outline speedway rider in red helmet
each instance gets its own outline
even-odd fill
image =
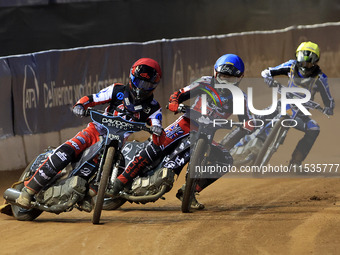
[[[145,122],[149,124],[153,133],[154,144],[158,144],[158,137],[163,132],[162,127],[162,114],[160,105],[153,97],[153,92],[159,83],[162,75],[161,69],[159,65],[155,60],[148,58],[141,58],[134,63],[130,70],[129,85],[124,85],[119,83],[115,83],[95,94],[82,97],[73,107],[73,113],[78,116],[83,117],[87,108],[102,104],[110,104],[104,111],[112,113],[117,116],[122,114],[121,110],[130,113],[122,117],[132,121]],[[83,152],[87,148],[99,141],[99,135],[106,135],[106,130],[101,126],[91,121],[87,127],[75,135],[74,137],[58,147],[50,157],[43,163],[30,180],[25,182],[25,186],[16,202],[23,207],[29,207],[31,201],[34,194],[40,191],[55,175]],[[86,175],[81,177],[86,179]]]

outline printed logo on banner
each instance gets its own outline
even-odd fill
[[[28,121],[28,112],[33,109],[37,109],[39,105],[39,96],[40,98],[39,90],[39,86],[37,78],[34,69],[29,65],[25,65],[24,71],[23,90],[23,114],[24,120],[28,130],[32,133],[34,133],[33,132]]]

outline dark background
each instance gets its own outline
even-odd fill
[[[269,30],[283,28],[294,25],[314,24],[338,21],[340,20],[340,2],[336,0],[286,0],[282,1],[270,0],[156,0],[101,0],[96,1],[72,0],[0,0],[0,56],[30,53],[44,50],[69,48],[125,42],[142,42],[164,38],[168,39],[186,37],[215,35],[258,30]]]

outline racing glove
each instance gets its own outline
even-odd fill
[[[333,115],[333,108],[329,107],[325,107],[323,111],[323,113],[327,114],[328,115]]]
[[[173,112],[178,113],[178,109],[179,105],[178,98],[180,94],[180,91],[178,91],[174,93],[170,96],[169,102],[168,109]]]
[[[266,84],[270,87],[275,87],[276,85],[269,69],[266,69],[261,72],[261,76],[263,77]]]
[[[85,114],[85,108],[80,104],[76,105],[75,105],[73,109],[73,113],[77,116],[79,117],[83,117]]]
[[[150,128],[154,135],[159,136],[162,134],[162,127],[161,126],[153,125],[155,126],[151,126],[151,128]]]

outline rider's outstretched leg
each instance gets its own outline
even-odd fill
[[[113,197],[117,196],[119,192],[123,189],[126,184],[133,180],[133,178],[137,176],[141,169],[145,168],[144,167],[148,166],[163,155],[161,148],[153,143],[154,142],[150,142],[145,148],[146,149],[141,150],[130,162],[125,169],[124,172],[115,179],[113,184],[113,188],[109,190],[108,191],[107,193]]]
[[[290,161],[290,166],[300,166],[305,158],[306,158],[311,149],[315,142],[320,132],[320,129],[316,122],[312,120],[309,120],[305,125],[306,129],[304,130],[305,134],[301,140],[298,143],[292,155],[292,157]]]
[[[16,199],[16,203],[26,208],[30,207],[31,202],[34,195],[47,185],[52,178],[57,175],[57,173],[68,165],[74,157],[75,152],[73,148],[66,144],[63,144],[54,151],[47,159],[38,169],[31,178],[31,179],[25,182],[25,186],[22,190],[20,196]]]

